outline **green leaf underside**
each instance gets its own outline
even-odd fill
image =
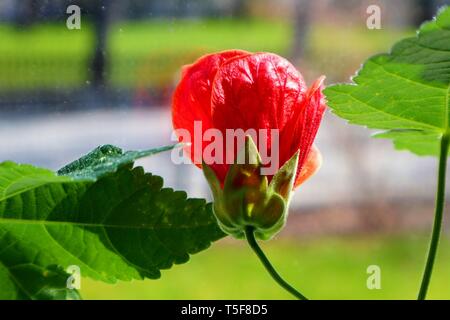
[[[383,130],[377,137],[392,139],[396,148],[408,150],[420,155],[439,155],[439,142],[442,134],[449,132],[450,100],[450,8],[446,7],[438,15],[436,19],[422,25],[416,37],[408,38],[399,42],[394,46],[389,54],[382,54],[369,58],[358,73],[353,79],[354,84],[339,84],[328,87],[325,92],[330,107],[334,113],[352,123]]]
[[[127,280],[149,278],[155,279],[160,277],[160,270],[188,261],[190,255],[207,248],[211,242],[224,237],[212,213],[211,205],[202,199],[188,199],[185,192],[164,188],[162,178],[144,172],[141,167],[132,168],[133,157],[118,161],[116,165],[99,166],[98,171],[90,169],[102,162],[93,158],[90,164],[83,160],[69,170],[61,171],[71,176],[58,176],[49,170],[8,162],[0,163],[0,289],[0,298],[37,298],[31,294],[26,294],[28,283],[21,283],[20,278],[22,266],[33,269],[39,274],[52,265],[66,266],[75,265],[80,267],[82,275],[112,283],[118,280]],[[136,158],[149,152],[135,152]]]

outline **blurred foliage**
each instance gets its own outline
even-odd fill
[[[312,299],[415,299],[420,279],[427,246],[427,235],[399,235],[397,236],[360,236],[291,241],[282,238],[276,241],[260,243],[282,276]],[[227,239],[213,245],[211,249],[196,255],[186,265],[176,266],[168,272],[163,272],[162,278],[158,281],[149,280],[111,285],[84,279],[81,285],[81,293],[85,299],[292,299],[290,295],[277,286],[269,277],[263,267],[251,251],[245,244]],[[429,299],[450,299],[450,278],[447,273],[450,266],[450,242],[447,237],[443,242],[439,252],[440,258],[437,262],[430,288]],[[366,286],[367,275],[366,270],[369,265],[378,265],[381,269],[381,290],[369,290]]]

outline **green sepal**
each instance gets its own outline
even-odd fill
[[[217,220],[219,225],[224,232],[228,234],[232,234],[234,225],[230,219],[224,207],[223,202],[223,193],[220,182],[217,177],[214,171],[207,164],[203,162],[202,165],[202,170],[205,177],[209,185],[213,195],[214,200],[213,207],[213,212]]]
[[[269,240],[277,233],[281,230],[285,223],[288,210],[288,203],[279,195],[275,193],[269,193],[269,195],[266,202],[262,205],[260,209],[254,211],[254,217],[259,223],[254,232],[256,237],[262,240]]]
[[[288,216],[289,203],[294,185],[297,171],[299,155],[299,151],[297,151],[277,172],[272,178],[270,183],[268,192],[271,196],[269,201],[266,205],[266,211],[263,213],[267,220],[270,216],[272,218],[270,226],[262,231],[256,230],[255,233],[257,237],[264,240],[268,240],[280,231],[281,231],[285,224]],[[275,222],[276,217],[280,218]]]

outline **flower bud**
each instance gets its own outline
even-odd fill
[[[300,72],[285,59],[275,54],[262,52],[252,53],[240,50],[228,50],[221,52],[205,55],[192,64],[183,68],[180,81],[174,93],[172,105],[172,121],[180,142],[185,144],[184,152],[196,166],[201,167],[213,192],[215,214],[222,229],[227,233],[239,238],[244,237],[244,227],[253,226],[256,236],[261,239],[268,239],[281,230],[285,223],[291,191],[312,176],[320,166],[321,160],[320,152],[313,144],[326,107],[325,97],[322,92],[324,77],[320,77],[308,88]],[[235,146],[234,139],[227,139],[230,129],[233,134],[242,131],[256,138],[261,155],[249,136],[242,150]],[[261,166],[261,156],[265,161],[268,154],[277,156],[269,168]],[[257,137],[248,131],[267,133]]]

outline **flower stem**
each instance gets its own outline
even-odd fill
[[[443,217],[443,213],[445,201],[445,189],[446,169],[450,135],[446,133],[442,137],[441,141],[440,152],[437,188],[435,204],[435,215],[434,222],[427,259],[418,296],[418,300],[425,300],[433,269],[435,259],[437,252],[440,236]]]
[[[245,228],[245,232],[247,241],[264,266],[271,276],[280,286],[300,300],[309,300],[305,296],[295,289],[284,280],[281,277],[276,271],[262,250],[259,246],[254,236],[254,228],[249,226]]]

